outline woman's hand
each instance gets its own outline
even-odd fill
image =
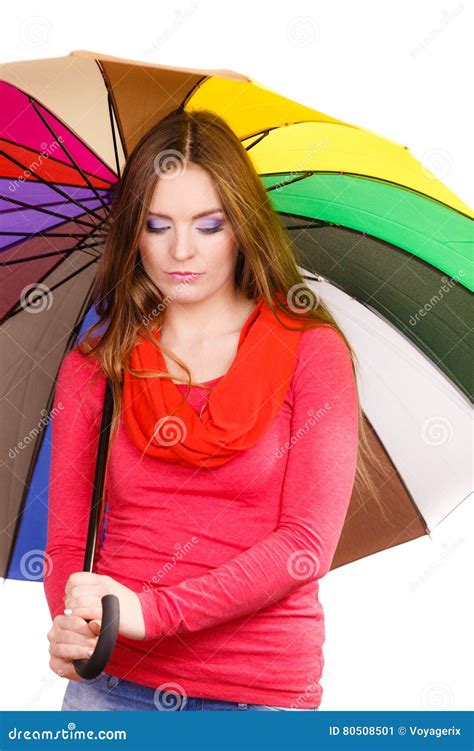
[[[105,595],[112,594],[118,597],[120,605],[120,615],[119,634],[131,639],[140,640],[145,639],[145,624],[141,604],[137,594],[132,590],[108,576],[99,575],[88,572],[78,572],[72,574],[67,581],[65,589],[65,615],[77,616],[85,620],[90,620],[88,626],[97,636],[100,632],[102,612],[101,598]]]
[[[81,679],[71,662],[76,659],[86,659],[90,657],[89,650],[94,650],[98,639],[89,627],[85,620],[76,616],[58,615],[53,619],[53,624],[47,636],[50,643],[49,650],[51,657],[49,663],[49,667],[60,676],[73,681]]]

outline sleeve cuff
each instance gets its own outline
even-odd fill
[[[159,638],[162,634],[162,623],[159,617],[156,598],[153,590],[146,590],[138,593],[137,594],[141,604],[145,625],[145,640]]]

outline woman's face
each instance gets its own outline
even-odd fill
[[[179,302],[199,302],[228,286],[230,291],[235,288],[234,277],[238,246],[233,231],[223,212],[221,203],[211,178],[206,170],[193,163],[186,165],[185,169],[176,171],[174,176],[159,177],[150,205],[149,212],[139,243],[140,256],[146,272],[159,288],[165,298],[170,298]],[[171,276],[169,272],[194,272],[201,274],[190,279]]]

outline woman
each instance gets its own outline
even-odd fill
[[[51,468],[45,592],[54,623],[49,633],[51,669],[69,680],[62,709],[134,709],[317,710],[322,696],[324,621],[317,582],[328,572],[341,532],[357,471],[367,481],[358,451],[361,420],[352,349],[328,311],[305,284],[295,262],[290,241],[243,146],[227,123],[210,112],[175,110],[143,137],[129,157],[112,203],[107,236],[93,295],[100,319],[83,342],[64,357],[57,380]],[[105,486],[108,504],[106,532],[94,574],[81,571],[106,375],[113,384],[114,412]],[[71,661],[90,655],[100,629],[101,597],[110,592],[120,599],[120,636],[106,672],[91,682],[78,677]]]

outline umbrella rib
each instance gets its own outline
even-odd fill
[[[21,312],[24,309],[16,303],[16,307],[10,307],[6,313],[0,318],[0,323],[4,324],[3,323],[17,314]],[[66,256],[64,253],[64,257],[62,261],[61,260],[55,265],[53,269],[49,269],[45,275],[36,281],[37,284],[41,283],[45,279],[46,279],[51,272],[56,269],[65,261]],[[95,263],[99,260],[100,256],[96,256],[92,261],[79,269],[78,273],[86,269],[93,263]],[[100,228],[107,220],[102,218],[97,228]],[[72,250],[80,248],[81,243],[76,243],[75,247],[71,249]],[[60,285],[55,285],[54,289]],[[82,244],[84,241],[82,239]],[[74,276],[75,274],[71,275]]]
[[[114,153],[116,164],[116,172],[120,180],[121,175],[118,154],[117,142],[115,124],[113,106],[110,91],[107,92],[108,107],[113,141]]]
[[[0,236],[15,236],[31,238],[38,237],[72,237],[83,238],[85,233],[72,233],[46,232],[42,232],[40,231],[32,233],[25,232],[9,231],[0,231]]]
[[[269,131],[268,130],[264,132],[253,141],[250,145],[245,147],[246,151],[249,151],[255,146],[262,141],[265,137],[269,135]],[[242,139],[245,140],[247,139]]]
[[[41,260],[45,258],[59,256],[78,251],[83,251],[87,253],[88,249],[101,243],[94,244],[75,248],[67,248],[52,252],[31,256],[25,258],[13,259],[8,261],[0,262],[0,267],[5,267],[37,260]],[[101,257],[98,255],[88,254],[95,258]]]
[[[262,130],[255,131],[246,135],[241,138],[241,142],[254,138],[260,137],[260,139],[266,137],[274,130],[278,130],[288,125],[288,122],[283,125],[276,125],[266,128]],[[298,123],[290,123],[293,125]],[[307,121],[301,121],[304,122],[309,122]]]
[[[305,224],[297,225],[285,226],[285,229],[289,231],[303,229],[319,229],[326,228],[329,223],[323,222],[316,222],[316,220],[314,224]],[[281,213],[280,216],[285,216],[285,214]]]
[[[61,213],[53,211],[42,206],[35,205],[31,205],[19,200],[4,196],[0,196],[0,200],[6,201],[22,207],[28,209],[36,211],[67,220],[68,221],[72,221],[71,217]],[[81,224],[88,228],[93,229],[96,225],[78,218],[74,218],[73,221]],[[0,214],[8,213],[0,210]]]
[[[0,259],[8,251],[21,245],[21,242],[17,241],[14,241],[2,247],[0,251]],[[103,243],[103,240],[101,240],[102,231],[99,233],[95,232],[87,237],[95,237],[99,238],[99,243],[87,243],[91,247],[95,247],[96,244]],[[45,235],[42,237],[48,238],[55,237],[59,237],[60,235],[49,234],[51,235]],[[85,239],[83,234],[79,236],[83,239],[79,242],[81,242]],[[11,233],[7,233],[8,236]],[[32,237],[31,235],[28,237]],[[54,245],[51,246],[54,247]]]
[[[408,185],[381,177],[357,172],[325,169],[323,170],[309,170],[302,174],[298,177],[284,182],[284,185],[280,182],[266,188],[267,192],[290,185],[294,182],[312,176],[333,175],[356,178],[390,186],[420,197],[426,200],[450,210],[472,221],[472,217],[464,211],[458,208],[452,206],[444,201],[418,189],[413,188]],[[273,177],[275,173],[261,173],[259,177]],[[294,174],[291,172],[282,172],[281,175]],[[414,207],[420,215],[422,212]]]
[[[54,229],[50,232],[48,231],[31,233],[11,231],[0,231],[0,236],[16,236],[25,237],[29,239],[35,237],[53,238],[60,237],[75,237],[80,238],[80,242],[75,247],[79,247],[81,242],[83,242],[88,238],[97,240],[98,237],[100,243],[101,235],[107,234],[107,229],[103,231],[102,226],[107,222],[107,217],[100,220],[94,227],[93,231],[87,235],[83,233],[65,233],[55,232]],[[16,245],[19,243],[13,243],[1,250],[0,255],[11,247]],[[90,246],[97,244],[97,243],[90,242]],[[72,219],[71,222],[76,221]]]
[[[58,141],[61,145],[61,147],[72,163],[95,194],[97,198],[102,204],[104,209],[108,205],[103,202],[102,198],[93,185],[86,174],[74,159],[63,141]],[[29,100],[32,107],[38,116],[56,140],[58,140],[58,137],[51,125],[47,121],[37,107],[35,102],[30,96]]]
[[[307,179],[307,178],[319,173],[313,170],[308,171],[296,176],[289,180],[285,181],[284,186],[285,187],[301,180]],[[266,188],[267,192],[270,192],[280,187],[281,187],[281,183],[277,183],[274,185]],[[264,175],[260,175],[261,178]]]
[[[60,195],[68,201],[73,203],[79,207],[83,212],[96,217],[100,222],[103,218],[92,209],[87,209],[79,202],[60,189],[56,183],[49,182],[37,174],[34,174],[35,179],[48,187]],[[29,171],[28,167],[14,157],[3,150],[0,150],[0,155],[4,156],[19,167],[25,172]],[[104,208],[108,208],[107,203]],[[78,185],[73,187],[79,187]]]

